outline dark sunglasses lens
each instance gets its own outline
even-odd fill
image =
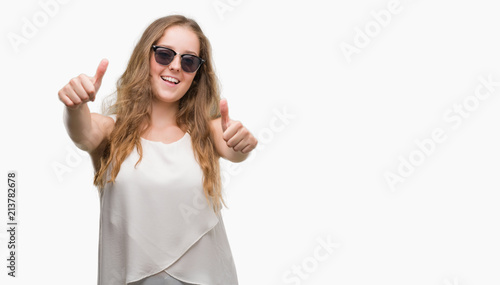
[[[157,49],[155,53],[155,59],[157,62],[158,63],[163,65],[167,65],[171,63],[175,56],[175,54],[173,51],[166,49]]]
[[[201,60],[197,57],[188,55],[184,55],[182,58],[181,62],[181,66],[184,71],[190,73],[197,71],[197,70],[201,64]]]

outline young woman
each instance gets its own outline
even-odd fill
[[[236,271],[220,211],[224,202],[222,195],[219,162],[220,157],[235,162],[242,162],[257,145],[257,140],[241,123],[230,119],[226,100],[221,100],[212,64],[210,43],[194,20],[178,15],[157,19],[145,31],[135,48],[125,71],[117,83],[117,101],[108,110],[111,116],[90,113],[87,103],[94,100],[108,65],[107,60],[102,60],[94,77],[83,75],[74,78],[58,92],[59,98],[65,105],[64,121],[68,134],[78,148],[89,152],[95,171],[94,184],[98,187],[101,201],[99,249],[98,285],[211,284],[238,285]]]

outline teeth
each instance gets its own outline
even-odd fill
[[[180,82],[176,79],[171,77],[167,77],[161,76],[162,79],[168,81],[172,82],[176,84]]]

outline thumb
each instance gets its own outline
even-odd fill
[[[228,107],[227,100],[225,99],[221,99],[220,102],[221,121],[221,124],[223,132],[226,130],[229,125],[229,121],[230,121],[228,113]]]
[[[93,78],[93,82],[97,93],[102,81],[102,79],[107,69],[108,63],[109,63],[107,59],[103,59],[100,63],[95,74]]]

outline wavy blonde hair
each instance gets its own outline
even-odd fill
[[[152,47],[163,35],[166,29],[173,26],[180,26],[190,28],[197,36],[200,43],[200,57],[206,60],[198,70],[189,89],[179,102],[179,108],[176,118],[176,122],[178,126],[186,125],[191,138],[194,155],[203,172],[203,188],[208,203],[212,205],[214,211],[220,210],[223,205],[227,207],[222,196],[219,157],[215,147],[215,142],[210,130],[210,120],[220,117],[219,103],[220,93],[217,79],[213,67],[210,43],[197,23],[193,20],[180,15],[172,15],[155,20],[145,31],[134,49],[125,71],[116,84],[116,102],[106,109],[108,114],[116,114],[116,122],[100,161],[99,170],[95,172],[94,183],[99,189],[100,196],[106,183],[114,182],[122,163],[136,146],[140,157],[135,166],[142,160],[141,131],[141,124],[146,123],[145,131],[151,127],[151,112],[152,102],[154,97],[150,79],[150,58],[152,54]],[[106,182],[108,176],[107,171],[112,164],[111,176]]]

